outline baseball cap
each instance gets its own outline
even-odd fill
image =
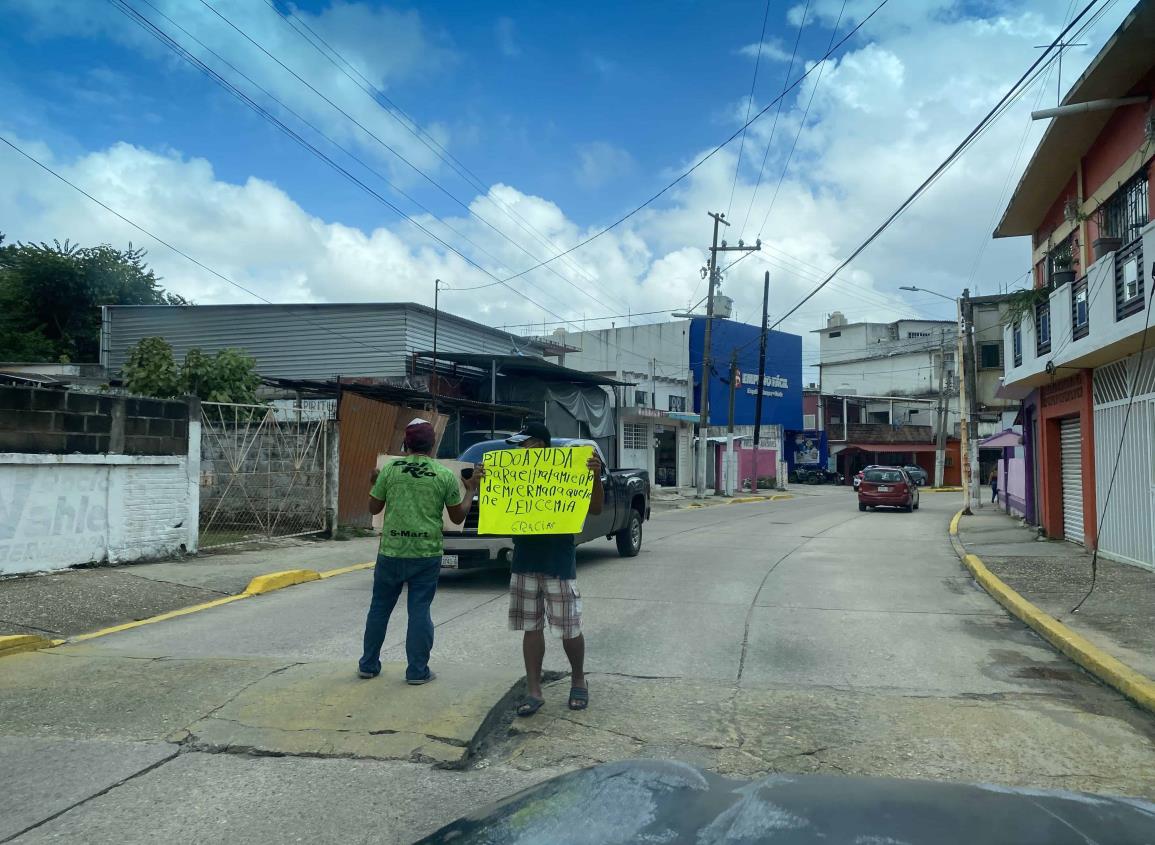
[[[532,422],[527,424],[516,434],[508,438],[506,442],[513,445],[519,445],[531,439],[537,439],[542,441],[548,447],[551,443],[551,437],[549,429],[544,423],[538,422]]]
[[[407,450],[422,452],[430,450],[434,445],[436,437],[433,425],[427,420],[416,418],[407,424],[404,435],[404,445]]]

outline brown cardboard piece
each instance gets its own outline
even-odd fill
[[[452,471],[457,478],[459,486],[464,495],[465,488],[459,472],[465,468],[471,468],[474,464],[450,459],[437,459],[438,463]],[[460,526],[450,520],[447,510],[443,510],[443,531],[453,531],[460,530]],[[386,463],[404,456],[398,455],[380,454],[377,459],[376,466],[378,472]],[[375,533],[381,533],[384,511],[372,518],[372,526]]]

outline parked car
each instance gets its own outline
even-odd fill
[[[928,483],[929,479],[928,473],[922,467],[911,465],[901,467],[912,479],[919,487],[924,486]]]
[[[616,540],[618,552],[624,557],[634,557],[640,552],[643,534],[643,523],[650,518],[650,501],[651,485],[648,471],[641,469],[602,470],[605,495],[602,513],[587,516],[583,530],[576,540],[579,545],[601,537]],[[471,509],[463,525],[447,527],[444,533],[443,569],[479,568],[509,563],[512,552],[512,538],[477,534],[479,514],[476,506]],[[515,448],[501,439],[480,442],[465,450],[457,460],[471,464],[482,463],[484,455],[490,451]],[[554,447],[593,446],[606,465],[600,450],[593,440],[553,438]]]
[[[858,490],[858,506],[860,511],[866,511],[868,507],[897,507],[909,512],[919,509],[919,491],[918,486],[902,467],[880,467],[865,468]]]

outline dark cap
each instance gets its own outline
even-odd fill
[[[408,423],[405,430],[403,444],[406,450],[410,452],[428,452],[432,450],[435,444],[436,438],[435,430],[432,424],[425,420],[418,418]]]
[[[533,422],[525,425],[519,433],[508,438],[506,442],[513,445],[519,445],[531,439],[541,440],[547,447],[551,445],[551,437],[549,429],[544,423],[538,422]]]

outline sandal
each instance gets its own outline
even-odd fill
[[[534,715],[545,703],[544,699],[539,698],[532,696],[527,696],[522,703],[518,705],[516,712],[518,717],[528,717]]]
[[[570,691],[568,706],[570,710],[577,711],[584,710],[588,707],[589,699],[589,693],[588,688],[572,687]]]

